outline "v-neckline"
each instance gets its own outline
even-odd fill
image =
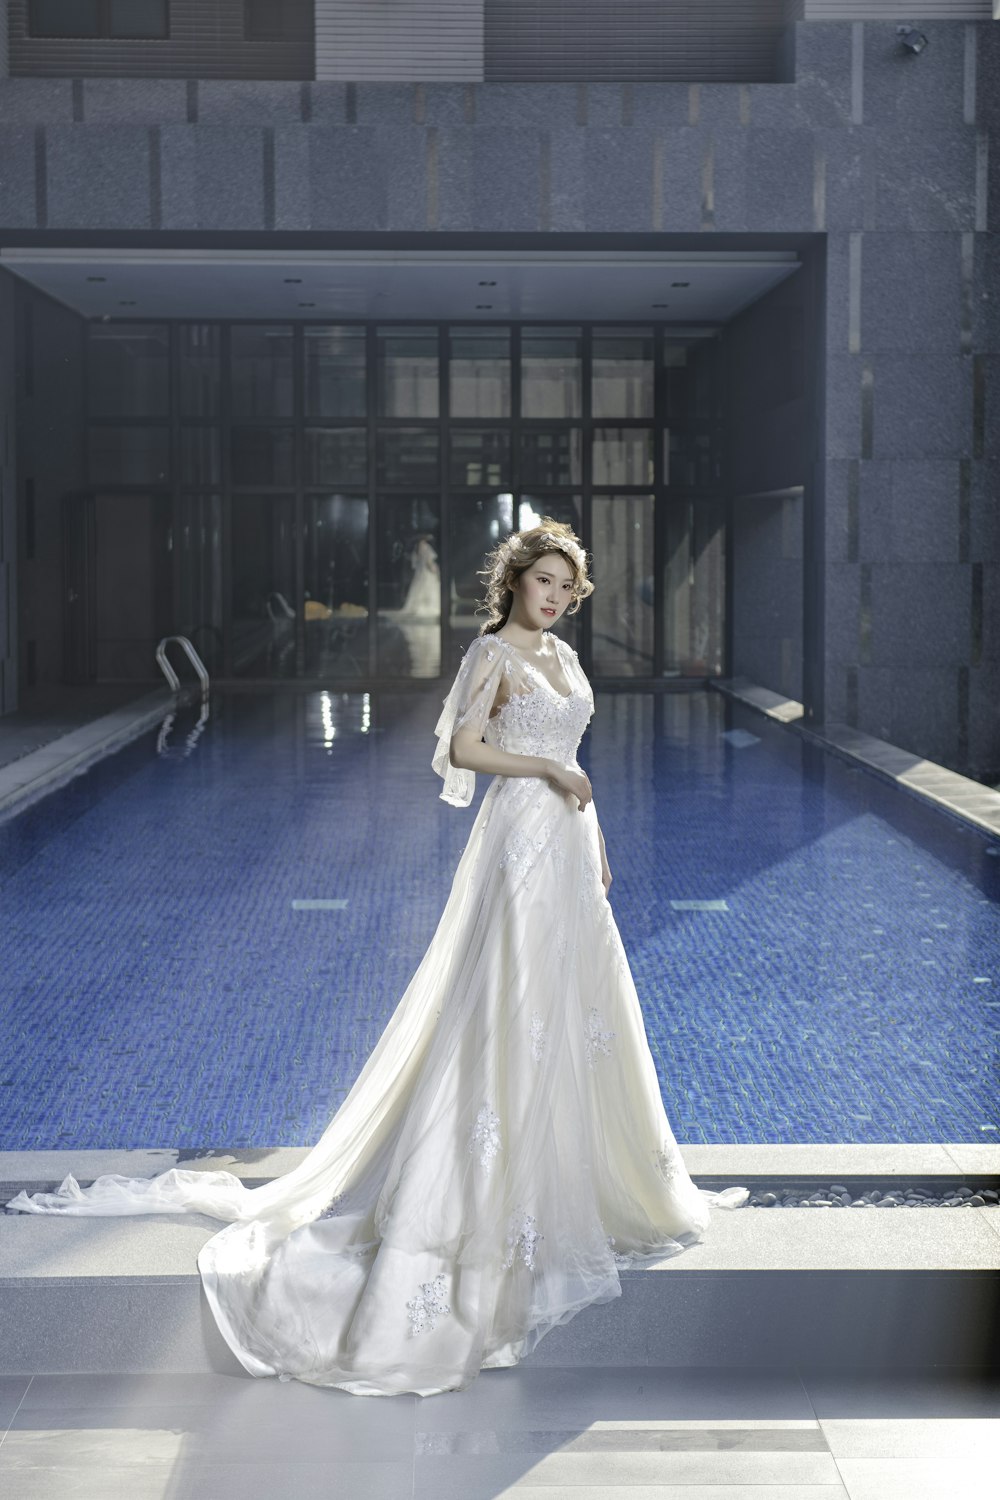
[[[557,637],[551,637],[556,642],[555,653],[563,677],[567,682],[569,691],[565,693],[561,692],[550,680],[547,675],[520,650],[516,645],[498,634],[494,638],[513,651],[524,664],[536,673],[556,696],[565,702],[573,697],[573,687],[569,682],[566,674],[562,656],[560,652]]]

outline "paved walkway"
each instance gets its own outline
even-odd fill
[[[549,1370],[525,1367],[484,1373],[467,1391],[430,1398],[360,1398],[292,1383],[227,1376],[45,1376],[0,1378],[0,1490],[7,1500],[433,1500],[768,1500],[994,1500],[1000,1422],[1000,1384],[951,1379],[941,1372],[874,1377],[781,1371]]]

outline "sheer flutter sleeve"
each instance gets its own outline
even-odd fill
[[[475,774],[471,770],[453,767],[450,762],[450,741],[456,730],[465,727],[473,729],[479,738],[483,736],[496,696],[506,656],[502,648],[487,635],[475,638],[466,651],[435,728],[437,743],[432,761],[433,769],[445,780],[440,799],[456,807],[469,806],[475,790]]]

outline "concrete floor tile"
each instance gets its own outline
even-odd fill
[[[417,1458],[414,1468],[414,1500],[471,1500],[522,1485],[606,1488],[614,1486],[731,1485],[794,1484],[836,1486],[841,1482],[832,1456],[827,1453],[769,1453],[705,1451],[692,1453],[562,1453],[439,1458]]]
[[[992,1454],[977,1460],[946,1458],[844,1458],[837,1460],[837,1466],[850,1500],[957,1500],[995,1500],[997,1489],[996,1459]]]
[[[914,1418],[890,1420],[878,1419],[824,1419],[821,1424],[822,1433],[830,1450],[836,1458],[964,1458],[972,1452],[984,1452],[988,1446],[996,1454],[1000,1440],[1000,1416],[993,1418]]]

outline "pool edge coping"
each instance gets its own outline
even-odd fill
[[[725,679],[705,679],[708,687],[789,729],[839,758],[854,762],[917,799],[994,838],[1000,839],[1000,793],[930,760],[836,720],[817,726],[801,723],[804,705],[742,677]]]
[[[130,703],[59,736],[0,768],[0,819],[20,811],[90,768],[95,763],[125,746],[158,723],[176,706],[177,698],[169,689],[160,688],[144,693]]]

